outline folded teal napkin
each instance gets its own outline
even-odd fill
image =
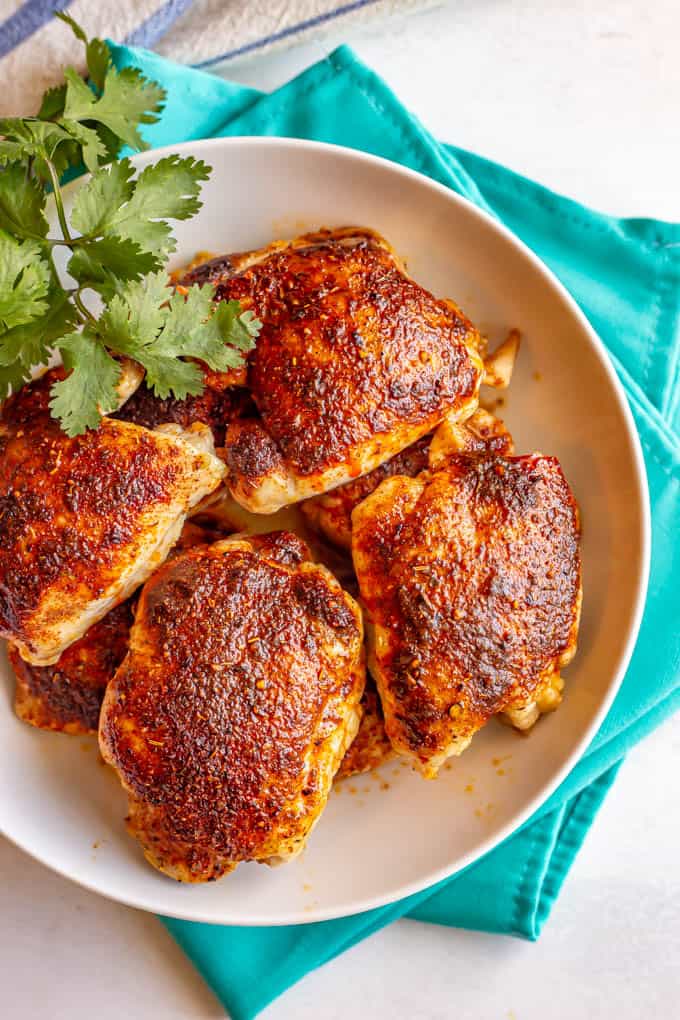
[[[589,210],[488,161],[433,139],[385,85],[344,46],[272,95],[263,95],[189,68],[174,65],[149,52],[113,46],[118,65],[134,64],[167,87],[168,103],[161,121],[148,129],[147,138],[155,146],[213,135],[281,135],[333,142],[368,151],[409,166],[456,190],[503,221],[548,264],[577,300],[609,350],[632,407],[645,454],[653,515],[653,557],[648,602],[636,651],[620,693],[590,748],[561,786],[522,829],[466,871],[432,888],[387,907],[334,921],[278,929],[223,927],[163,919],[235,1020],[248,1020],[299,978],[389,922],[403,915],[441,924],[537,938],[565,877],[627,750],[680,705],[680,587],[680,542],[675,541],[680,527],[680,225],[640,219],[616,219]]]

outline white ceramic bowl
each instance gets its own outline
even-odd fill
[[[95,741],[44,733],[18,722],[12,711],[12,679],[3,654],[0,664],[0,831],[51,868],[106,896],[151,911],[195,920],[246,925],[286,924],[316,921],[362,911],[417,891],[467,866],[506,837],[549,796],[587,745],[615,695],[631,655],[644,602],[649,558],[648,500],[643,459],[626,400],[602,346],[578,307],[543,264],[507,230],[456,194],[407,169],[351,150],[288,139],[239,138],[187,143],[168,149],[201,157],[215,169],[203,192],[204,207],[194,220],[177,225],[179,265],[199,250],[242,250],[320,226],[367,225],[383,233],[406,260],[413,276],[440,297],[453,297],[494,343],[513,325],[522,331],[523,345],[504,414],[521,453],[536,450],[558,455],[581,507],[583,520],[584,608],[578,655],[566,673],[566,698],[559,711],[541,721],[528,738],[492,721],[459,760],[454,760],[430,783],[392,760],[374,776],[346,780],[334,794],[301,859],[276,869],[247,864],[217,884],[182,887],[151,869],[123,826],[126,802],[114,774],[98,761]],[[159,156],[156,151],[134,160],[142,167]]]

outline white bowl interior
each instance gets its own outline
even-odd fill
[[[440,296],[453,297],[495,344],[512,325],[521,329],[523,341],[516,374],[501,414],[510,424],[519,453],[537,450],[558,455],[580,504],[583,518],[584,608],[578,656],[568,670],[565,704],[525,738],[492,721],[460,759],[449,763],[435,782],[426,782],[394,759],[377,773],[340,783],[300,860],[276,870],[248,864],[216,885],[182,887],[152,870],[124,829],[125,799],[113,774],[98,761],[95,741],[37,732],[14,718],[10,669],[0,661],[0,830],[54,869],[108,896],[150,910],[191,919],[237,924],[300,923],[353,913],[406,895],[458,870],[492,847],[528,816],[553,789],[586,744],[614,694],[630,654],[644,595],[648,558],[646,486],[639,447],[624,398],[596,338],[574,304],[535,258],[512,236],[461,199],[413,173],[348,150],[276,139],[232,139],[173,146],[203,158],[215,168],[204,190],[204,208],[194,220],[177,225],[179,265],[199,250],[242,250],[319,226],[368,225],[383,233],[406,259],[413,276]],[[156,156],[148,154],[135,161],[141,166]]]

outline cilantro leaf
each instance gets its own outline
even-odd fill
[[[146,277],[144,281],[127,283],[121,293],[113,298],[99,320],[98,324],[107,343],[117,352],[135,358],[141,349],[148,343],[152,343],[163,324],[166,313],[163,306],[170,296],[168,276],[163,272],[157,272]]]
[[[208,180],[212,169],[201,160],[196,160],[193,156],[181,157],[177,154],[172,154],[145,168],[135,183],[135,188],[127,214],[127,218],[142,216],[152,219],[169,218],[184,220],[196,215],[202,204],[199,197],[202,182]]]
[[[202,369],[198,364],[158,353],[153,348],[145,352],[143,366],[146,371],[145,382],[158,398],[164,399],[172,395],[179,400],[184,400],[187,396],[200,394],[204,387],[204,377]]]
[[[166,294],[167,305],[164,309],[164,345],[167,353],[177,356],[182,353],[183,338],[189,338],[193,332],[201,328],[211,314],[214,289],[212,285],[208,284],[203,286],[193,286],[188,288],[185,295],[177,291]]]
[[[18,162],[26,158],[25,147],[21,142],[6,140],[0,140],[0,165],[3,166],[9,163]]]
[[[159,260],[151,253],[143,252],[135,242],[115,236],[111,236],[92,241],[87,241],[77,247],[68,264],[67,271],[82,287],[90,287],[106,298],[111,297],[118,289],[117,281],[139,280],[143,276],[159,268]]]
[[[100,99],[74,67],[67,67],[64,71],[64,76],[66,80],[66,93],[64,109],[64,115],[67,119],[76,120],[96,119],[91,116],[91,112]]]
[[[210,170],[202,161],[189,157],[183,158],[173,155],[159,160],[156,164],[145,168],[134,183],[134,190],[128,203],[114,212],[108,221],[107,228],[138,243],[144,249],[164,256],[175,250],[176,244],[165,218],[185,219],[194,215],[201,206],[199,197],[201,182],[208,178]]]
[[[111,163],[117,156],[122,146],[122,143],[115,133],[102,124],[96,124],[95,128],[106,151],[106,156],[101,163]]]
[[[214,313],[219,323],[221,335],[226,343],[244,352],[251,350],[262,328],[262,323],[252,310],[243,311],[239,301],[235,300],[218,302]]]
[[[0,227],[12,234],[36,239],[46,236],[48,227],[44,214],[46,199],[45,193],[34,180],[27,176],[25,166],[15,163],[7,167],[0,175]]]
[[[200,359],[218,372],[241,366],[242,355],[253,347],[253,336],[257,335],[257,326],[254,333],[250,333],[249,324],[256,322],[253,317],[244,322],[240,304],[236,301],[220,302],[213,308],[214,287],[207,285],[190,287],[185,297],[179,292],[174,293],[168,304],[169,312],[162,333],[163,345],[167,354],[176,356],[186,355]]]
[[[83,235],[96,235],[108,231],[110,223],[115,214],[131,197],[133,190],[131,181],[134,171],[129,159],[124,159],[96,173],[80,188],[75,197],[71,213],[71,223]]]
[[[92,257],[84,247],[78,247],[74,252],[67,265],[67,270],[70,276],[84,289],[90,289],[98,293],[105,301],[109,301],[118,292],[119,284],[115,276],[99,259]]]
[[[89,39],[80,25],[68,14],[64,12],[55,12],[55,16],[69,26],[76,38],[86,45],[86,57],[89,76],[98,89],[102,90],[106,72],[111,63],[111,53],[105,41],[97,38]]]
[[[0,400],[4,400],[12,392],[17,392],[29,379],[31,375],[30,370],[26,368],[18,361],[9,365],[0,365]]]
[[[29,322],[45,313],[48,307],[45,299],[51,282],[51,270],[49,265],[42,257],[42,246],[29,238],[20,243],[4,230],[0,230],[0,326],[4,331]]]
[[[105,41],[97,38],[93,38],[86,43],[86,58],[89,76],[92,81],[99,90],[103,90],[107,72],[111,65],[111,52]]]
[[[65,129],[79,144],[82,148],[82,159],[86,167],[91,173],[95,173],[99,168],[100,164],[108,157],[108,151],[99,134],[94,128],[86,126],[76,121],[64,118],[62,122]]]
[[[86,242],[78,249],[86,254],[92,259],[96,260],[105,265],[108,270],[121,280],[126,281],[139,279],[143,276],[160,268],[158,258],[151,253],[142,250],[135,242],[128,239],[113,235],[93,241]]]
[[[160,397],[167,397],[171,393],[179,399],[202,391],[203,376],[199,366],[191,362],[183,362],[182,358],[199,359],[218,372],[241,366],[244,352],[250,349],[259,324],[252,317],[244,319],[238,302],[227,302],[213,306],[214,289],[211,285],[191,286],[185,295],[178,292],[170,293],[168,276],[162,272],[148,276],[142,282],[126,284],[113,298],[97,324],[104,342],[113,350],[137,360],[146,370],[146,383]]]
[[[45,315],[28,323],[16,326],[0,335],[0,366],[7,367],[16,362],[28,371],[33,367],[47,363],[52,353],[55,341],[71,330],[78,322],[77,312],[69,300],[69,295],[54,281],[47,298],[48,309]]]
[[[111,65],[106,72],[100,97],[93,92],[73,68],[67,68],[64,73],[67,83],[67,89],[64,115],[66,119],[82,121],[95,121],[106,126],[125,143],[136,149],[148,148],[138,131],[139,123],[154,123],[165,99],[165,91],[155,83],[147,80],[137,68],[125,68],[119,72]]]
[[[121,236],[128,238],[136,242],[141,248],[158,256],[164,261],[176,248],[176,243],[170,226],[167,222],[149,220],[145,222],[127,217],[122,222],[114,225],[111,229]]]
[[[56,123],[30,118],[1,118],[0,123],[0,134],[20,147],[22,154],[19,158],[40,157],[45,155],[50,159],[59,145],[70,138],[67,132]]]
[[[80,152],[71,136],[57,123],[37,119],[5,118],[0,121],[0,134],[5,135],[5,141],[0,142],[0,163],[34,160],[36,176],[45,181],[49,176],[46,160],[52,161],[59,177],[67,167],[80,161]]]
[[[99,426],[101,415],[109,413],[118,406],[116,387],[120,377],[121,367],[109,354],[99,339],[87,328],[81,333],[71,333],[62,338],[57,345],[61,351],[64,365],[69,372],[66,378],[55,383],[51,390],[52,398],[50,402],[51,414],[59,420],[64,431],[72,437]]]
[[[64,109],[66,94],[66,84],[48,89],[43,96],[41,106],[37,115],[40,120],[51,120],[62,115]]]
[[[136,180],[131,179],[134,171],[129,159],[124,159],[97,173],[81,189],[76,197],[71,216],[73,224],[81,233],[86,235],[111,234],[126,238],[137,243],[141,249],[159,256],[165,255],[176,248],[170,227],[165,218],[185,219],[194,215],[201,206],[199,198],[201,183],[209,177],[210,169],[201,160],[174,155],[162,159],[156,164],[144,169]]]

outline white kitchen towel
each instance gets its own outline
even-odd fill
[[[427,0],[254,0],[94,0],[0,0],[0,116],[29,115],[37,110],[43,90],[61,78],[61,69],[69,63],[83,70],[83,47],[74,38],[69,28],[53,16],[56,10],[65,10],[92,36],[98,36],[153,50],[178,61],[204,68],[252,53],[259,53],[313,36],[318,36],[342,23],[435,5]]]

